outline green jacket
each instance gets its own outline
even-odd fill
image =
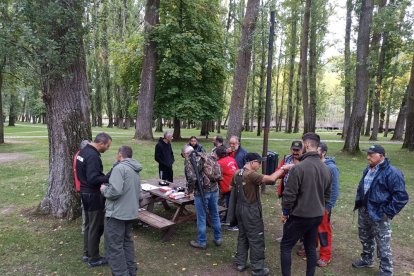
[[[105,207],[106,211],[105,217],[112,217],[121,220],[132,220],[138,218],[139,202],[141,195],[141,184],[139,174],[143,167],[135,160],[130,158],[126,158],[117,164],[113,169],[110,177],[108,186],[101,192],[106,199]]]

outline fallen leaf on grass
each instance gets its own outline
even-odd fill
[[[60,241],[59,244],[61,245],[65,242],[62,241]]]
[[[186,269],[187,268],[182,268],[182,271],[185,271]]]
[[[217,263],[213,263],[213,266],[217,266],[218,264]]]
[[[211,256],[211,253],[206,253],[207,256]]]

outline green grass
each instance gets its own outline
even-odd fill
[[[0,145],[0,153],[22,153],[26,155],[26,159],[0,164],[0,275],[110,275],[109,267],[89,269],[81,260],[83,239],[80,230],[81,220],[69,221],[34,215],[30,212],[37,207],[47,190],[48,166],[48,149],[47,130],[45,126],[19,123],[16,127],[5,127],[6,144]],[[188,246],[188,241],[196,237],[196,223],[189,222],[178,226],[176,234],[169,243],[160,243],[160,232],[149,228],[138,227],[134,230],[137,259],[140,275],[249,275],[249,272],[236,274],[231,266],[237,239],[237,233],[223,230],[224,245],[218,248],[213,245],[211,229],[208,230],[209,245],[206,251],[195,250]],[[340,139],[336,132],[320,131],[321,137],[326,140],[329,147],[329,155],[334,156],[340,170],[340,197],[334,210],[332,219],[334,230],[332,263],[325,269],[317,269],[317,275],[375,275],[378,271],[377,265],[374,269],[353,270],[350,263],[359,256],[361,247],[359,243],[356,224],[357,217],[352,210],[356,188],[367,159],[364,154],[353,156],[342,153],[343,142],[333,142]],[[155,133],[155,141],[135,142],[132,138],[135,130],[93,128],[93,135],[106,130],[113,138],[113,145],[102,157],[105,171],[109,170],[115,160],[117,149],[122,144],[132,145],[135,158],[143,164],[142,179],[156,178],[158,173],[157,165],[153,159],[155,143],[161,133]],[[414,271],[414,239],[413,235],[414,206],[410,201],[401,214],[394,219],[392,225],[395,275],[403,275]],[[267,193],[262,197],[266,234],[266,263],[270,268],[272,275],[280,275],[279,246],[275,239],[280,236],[282,227],[279,222],[280,206],[273,186],[268,186]],[[393,164],[404,172],[406,179],[406,186],[411,198],[414,194],[414,154],[401,149],[401,144],[383,144]],[[270,132],[269,139],[286,139],[269,141],[269,150],[278,152],[281,157],[289,152],[290,140],[300,138],[301,135]],[[242,144],[249,151],[262,152],[262,137],[257,137],[255,132],[244,132]],[[174,172],[177,177],[183,175],[183,161],[179,154],[182,146],[187,140],[173,142],[175,157]],[[304,275],[305,262],[294,255],[292,259],[293,275]],[[198,130],[182,129],[182,137],[200,134]],[[206,149],[212,149],[211,140],[199,139]],[[163,211],[160,206],[156,206],[156,212],[168,216],[173,211]],[[361,149],[369,146],[368,137],[362,137]],[[381,137],[380,141],[389,141]],[[225,131],[220,135],[225,136]],[[211,133],[211,137],[217,134]]]

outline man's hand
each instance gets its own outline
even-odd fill
[[[281,169],[285,170],[283,171],[288,171],[289,170],[293,167],[294,167],[295,164],[286,164],[281,167]]]
[[[284,224],[285,224],[289,217],[290,216],[286,216],[282,214],[280,218],[281,222]]]
[[[107,186],[103,184],[101,184],[100,189],[101,193],[102,192],[106,189]]]

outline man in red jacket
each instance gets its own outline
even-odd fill
[[[218,162],[221,168],[222,172],[223,179],[219,182],[220,188],[220,202],[224,202],[224,207],[228,208],[229,204],[230,196],[230,186],[232,178],[234,174],[238,169],[236,161],[233,157],[229,156],[228,155],[226,146],[219,146],[215,152],[218,158]],[[222,220],[222,222],[226,222],[227,210]]]

